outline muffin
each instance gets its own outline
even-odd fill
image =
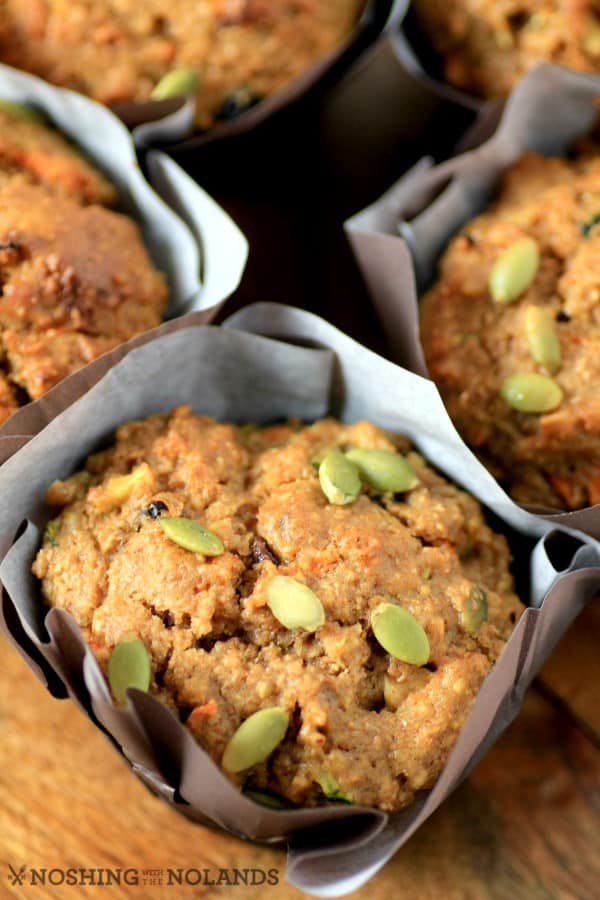
[[[600,502],[600,272],[600,158],[596,145],[588,144],[569,160],[526,153],[504,173],[495,200],[485,212],[468,222],[450,242],[442,258],[436,282],[426,294],[421,305],[421,334],[429,371],[440,390],[452,420],[464,438],[518,502],[537,506],[575,509]]]
[[[72,146],[59,132],[54,129],[36,112],[0,99],[0,171],[7,173],[14,171],[27,174],[32,181],[44,185],[56,193],[60,193],[81,204],[95,203],[107,206],[115,206],[117,202],[117,192],[113,185]]]
[[[226,425],[182,407],[119,427],[114,445],[91,456],[82,471],[49,487],[47,501],[59,511],[46,528],[43,545],[33,566],[47,604],[71,612],[121,703],[127,682],[148,689],[174,711],[202,746],[240,788],[270,801],[313,807],[333,798],[396,812],[434,782],[445,763],[482,682],[502,650],[521,608],[510,576],[508,543],[487,525],[478,502],[439,476],[407,442],[365,421],[349,425],[328,418],[307,426],[295,421],[267,427]],[[128,682],[122,667],[131,675],[131,651],[135,650],[137,677]]]
[[[523,74],[540,63],[549,62],[588,72],[600,72],[600,22],[598,16],[598,4],[592,0],[500,0],[460,0],[450,3],[439,0],[413,0],[414,22],[441,58],[441,64],[446,79],[458,87],[487,98],[507,95]]]
[[[0,106],[0,360],[2,380],[0,410],[0,424],[25,401],[39,398],[56,383],[114,346],[160,323],[168,295],[164,278],[154,267],[143,244],[137,226],[131,219],[100,204],[115,204],[117,196],[115,188],[58,133],[35,119],[23,118],[27,111]]]
[[[110,0],[0,0],[0,60],[40,76],[49,81],[82,92],[106,104],[148,100],[163,77],[174,70],[193,70],[200,77],[197,93],[197,126],[208,129],[219,118],[232,118],[262,98],[277,91],[336,47],[355,27],[366,0],[195,0],[150,0],[142,5],[125,0],[116,5]]]

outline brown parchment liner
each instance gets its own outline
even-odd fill
[[[147,157],[147,179],[140,170],[131,136],[117,117],[107,109],[84,96],[56,87],[28,74],[0,64],[0,98],[27,105],[41,112],[88,156],[112,181],[119,193],[119,209],[129,214],[140,226],[144,242],[155,265],[166,274],[169,287],[169,298],[166,319],[193,312],[200,321],[208,321],[214,317],[227,297],[237,288],[243,273],[248,253],[248,242],[230,217],[166,154],[153,150]],[[37,431],[36,421],[46,419],[46,409],[38,416],[35,403],[48,403],[44,398],[20,409],[0,429],[0,463],[19,445],[14,436],[26,437]]]
[[[178,98],[159,102],[153,101],[114,104],[111,108],[133,132],[136,145],[141,148],[169,145],[169,150],[187,150],[199,148],[209,143],[235,137],[251,130],[279,111],[299,100],[308,93],[324,89],[344,73],[381,35],[393,31],[404,15],[405,0],[369,0],[354,30],[343,42],[284,87],[267,97],[232,121],[216,123],[209,131],[194,133],[194,101]]]
[[[187,817],[250,839],[285,845],[288,849],[287,880],[316,896],[339,896],[358,887],[373,875],[464,777],[519,709],[524,691],[555,643],[585,603],[600,587],[600,544],[583,536],[568,569],[557,572],[552,563],[550,543],[567,541],[566,534],[549,535],[551,525],[515,508],[520,534],[513,533],[514,542],[542,536],[532,553],[529,603],[500,659],[487,678],[439,782],[402,813],[390,816],[376,810],[334,803],[318,809],[274,811],[259,806],[238,793],[170,711],[151,696],[131,689],[127,709],[116,708],[93,656],[70,615],[59,609],[46,612],[30,569],[49,511],[44,506],[45,489],[54,478],[69,474],[124,421],[189,402],[196,410],[223,420],[267,422],[293,414],[309,421],[330,413],[350,422],[366,416],[385,428],[410,436],[442,470],[458,459],[468,484],[473,474],[474,460],[453,430],[433,383],[373,354],[313,314],[274,304],[257,304],[238,313],[221,328],[174,321],[169,331],[137,347],[107,355],[65,381],[48,424],[0,468],[0,577],[4,588],[1,625],[36,674],[56,697],[71,696],[123,754],[146,785]]]
[[[575,139],[587,133],[597,118],[596,97],[600,96],[600,76],[579,74],[558,66],[544,65],[525,75],[513,92],[492,137],[479,147],[436,166],[426,157],[397,182],[376,202],[347,221],[345,227],[356,258],[385,329],[393,358],[415,372],[427,377],[427,370],[419,335],[418,295],[434,278],[439,257],[453,234],[469,219],[484,209],[502,172],[527,149],[550,155],[563,155]],[[600,505],[575,511],[563,513],[537,507],[525,507],[547,521],[571,527],[600,538]],[[473,492],[484,502],[494,505],[507,495],[489,474],[487,479],[473,486]],[[472,143],[486,124],[484,116],[478,124],[475,134],[467,135],[466,143]],[[489,116],[494,119],[495,111],[490,109]]]

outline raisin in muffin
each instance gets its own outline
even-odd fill
[[[120,426],[113,446],[90,457],[82,471],[49,487],[48,502],[61,510],[49,524],[33,568],[48,604],[71,612],[105,672],[125,642],[142,641],[150,663],[149,689],[179,715],[204,749],[245,789],[273,792],[292,804],[313,805],[337,798],[394,812],[409,804],[419,790],[430,787],[443,767],[482,682],[502,650],[521,608],[510,576],[508,543],[486,524],[479,503],[441,477],[408,443],[365,421],[350,426],[328,418],[307,427],[295,422],[263,428],[223,424],[179,406],[170,412]],[[283,724],[271,745],[256,754],[257,727],[242,729],[259,710]]]
[[[581,71],[600,72],[600,24],[598,4],[592,0],[466,0],[450,3],[439,0],[413,0],[412,8],[415,23],[441,57],[444,74],[448,81],[465,90],[488,98],[507,95],[523,74],[540,63],[550,62]]]
[[[0,104],[0,363],[2,379],[0,424],[25,401],[39,398],[57,382],[116,345],[161,323],[168,293],[164,277],[154,267],[143,244],[137,225],[128,217],[105,207],[116,204],[117,190],[62,135],[21,108]]]
[[[460,433],[517,501],[530,505],[574,509],[600,502],[600,254],[600,158],[596,146],[589,143],[570,160],[527,153],[506,171],[493,204],[482,214],[467,223],[451,241],[440,263],[438,279],[422,301],[421,328],[423,345],[430,372]],[[526,277],[507,297],[500,282],[511,270]]]
[[[356,25],[366,0],[194,0],[147,0],[142,4],[128,0],[41,0],[0,0],[0,60],[31,72],[53,83],[80,91],[104,103],[148,100],[159,81],[172,70],[194,70],[200,79],[197,94],[197,125],[208,129],[217,119],[234,116],[251,104],[281,88],[340,44]]]

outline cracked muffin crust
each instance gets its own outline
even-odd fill
[[[600,502],[600,282],[600,158],[596,144],[582,142],[573,160],[526,153],[504,173],[495,200],[485,212],[465,224],[449,244],[441,260],[437,280],[421,303],[421,334],[429,370],[460,433],[518,502],[540,506],[573,509]],[[490,274],[501,252],[525,238],[535,242],[540,260],[532,282],[511,302],[495,302],[490,291]],[[561,402],[549,411],[533,413],[512,408],[502,396],[503,382],[516,373],[543,375],[559,387]],[[532,313],[544,323],[545,339],[554,341],[554,357],[544,365],[531,342],[530,324]]]
[[[460,0],[450,3],[439,0],[414,0],[411,7],[417,24],[441,58],[445,77],[451,83],[467,91],[489,98],[508,95],[523,74],[541,63],[548,62],[587,72],[600,72],[600,11],[597,0]]]
[[[395,811],[409,804],[419,790],[430,787],[441,771],[484,678],[502,650],[521,608],[513,589],[506,540],[486,526],[479,503],[441,477],[407,443],[364,421],[349,426],[328,418],[306,427],[295,422],[263,428],[223,424],[179,406],[170,412],[120,426],[114,446],[89,457],[84,470],[49,487],[48,502],[61,510],[49,524],[33,569],[48,604],[71,612],[105,672],[115,646],[126,636],[137,635],[148,649],[152,673],[150,690],[176,712],[218,765],[238,726],[258,710],[278,707],[290,721],[285,736],[268,758],[231,777],[237,785],[271,791],[296,805],[315,805],[335,798]],[[403,453],[419,479],[409,491],[395,495],[364,486],[351,504],[335,505],[324,495],[314,461],[330,448],[369,448]],[[370,626],[372,614],[382,603],[404,608],[424,629],[430,649],[425,665],[410,664],[385,652]],[[312,630],[285,627],[269,607],[269,587],[282,575],[313,591],[323,608],[322,624]],[[224,552],[208,557],[178,545],[160,525],[164,515],[199,522],[221,540]]]
[[[31,72],[61,86],[80,91],[105,104],[148,100],[154,87],[170,71],[182,69],[196,70],[200,81],[196,97],[198,128],[208,128],[219,118],[242,111],[234,100],[243,91],[247,104],[272,94],[317,62],[345,39],[357,22],[367,0],[194,0],[146,0],[143,4],[117,0],[0,0],[0,59],[6,63]]]
[[[59,381],[108,350],[139,333],[160,324],[168,296],[164,276],[153,267],[136,224],[129,218],[103,206],[117,202],[116,189],[55,130],[38,122],[20,118],[0,107],[0,359],[2,382],[0,393],[0,424],[27,399],[37,399]]]

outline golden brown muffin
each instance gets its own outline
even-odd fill
[[[600,502],[600,230],[600,161],[597,148],[587,150],[572,161],[527,153],[505,172],[494,203],[483,214],[466,223],[450,243],[440,263],[438,280],[423,299],[421,322],[422,338],[431,377],[435,380],[458,430],[519,503],[574,509]],[[540,256],[532,282],[510,303],[494,301],[490,288],[490,276],[501,252],[525,238],[532,238]],[[547,412],[523,412],[502,398],[509,378],[520,373],[540,375],[558,385],[562,396]],[[554,351],[551,360],[540,359],[535,329],[541,326]]]
[[[51,193],[40,185],[30,184],[20,176],[15,176],[0,186],[0,338],[7,357],[12,381],[24,388],[31,399],[37,399],[64,377],[118,344],[139,333],[160,324],[167,294],[164,278],[152,265],[135,223],[127,217],[99,206],[82,206],[66,197]]]
[[[82,203],[97,203],[107,206],[115,205],[117,201],[117,191],[98,170],[84,159],[77,149],[58,132],[47,124],[17,115],[0,102],[0,169],[7,171],[18,171],[28,174],[32,180]]]
[[[272,791],[294,804],[315,805],[334,797],[395,812],[410,803],[417,792],[432,785],[444,765],[483,680],[505,645],[521,608],[513,590],[507,542],[487,526],[477,501],[442,478],[404,439],[391,436],[367,421],[347,426],[329,418],[305,427],[295,422],[263,428],[221,424],[182,407],[119,427],[114,446],[89,458],[83,471],[50,486],[48,502],[62,509],[49,526],[33,568],[48,604],[71,612],[105,672],[120,639],[138,635],[149,651],[152,673],[150,690],[175,710],[218,765],[237,728],[259,709],[283,709],[289,723],[284,737],[269,757],[231,776],[237,785]],[[411,468],[411,488],[394,495],[363,483],[344,506],[330,501],[323,491],[316,462],[333,448],[376,449],[404,455]],[[374,634],[375,617],[382,604],[405,610],[428,644],[425,656],[412,663],[387,653]],[[287,628],[271,606],[273,585],[282,575],[310,589],[322,612],[319,625]],[[166,530],[174,520],[200,523],[223,543],[212,557],[182,547]]]
[[[0,61],[30,71],[56,84],[80,91],[104,103],[147,100],[156,85],[168,72],[182,68],[195,70],[201,78],[197,94],[197,125],[202,128],[210,127],[216,119],[236,116],[245,106],[275,92],[329,52],[353,30],[366,0],[162,0],[147,0],[143,3],[117,0],[0,0]]]
[[[597,0],[455,0],[413,0],[412,7],[416,21],[442,59],[444,74],[448,81],[461,88],[488,98],[507,95],[523,74],[540,63],[549,62],[584,71],[600,72],[600,20]]]
[[[0,100],[0,349],[3,368],[0,374],[0,425],[28,398],[37,399],[67,375],[134,335],[160,324],[166,303],[166,285],[162,274],[156,271],[143,245],[137,226],[128,218],[103,207],[117,203],[117,189],[58,132],[27,109]]]
[[[18,408],[19,404],[16,395],[15,389],[4,372],[0,370],[0,423],[9,418]]]

